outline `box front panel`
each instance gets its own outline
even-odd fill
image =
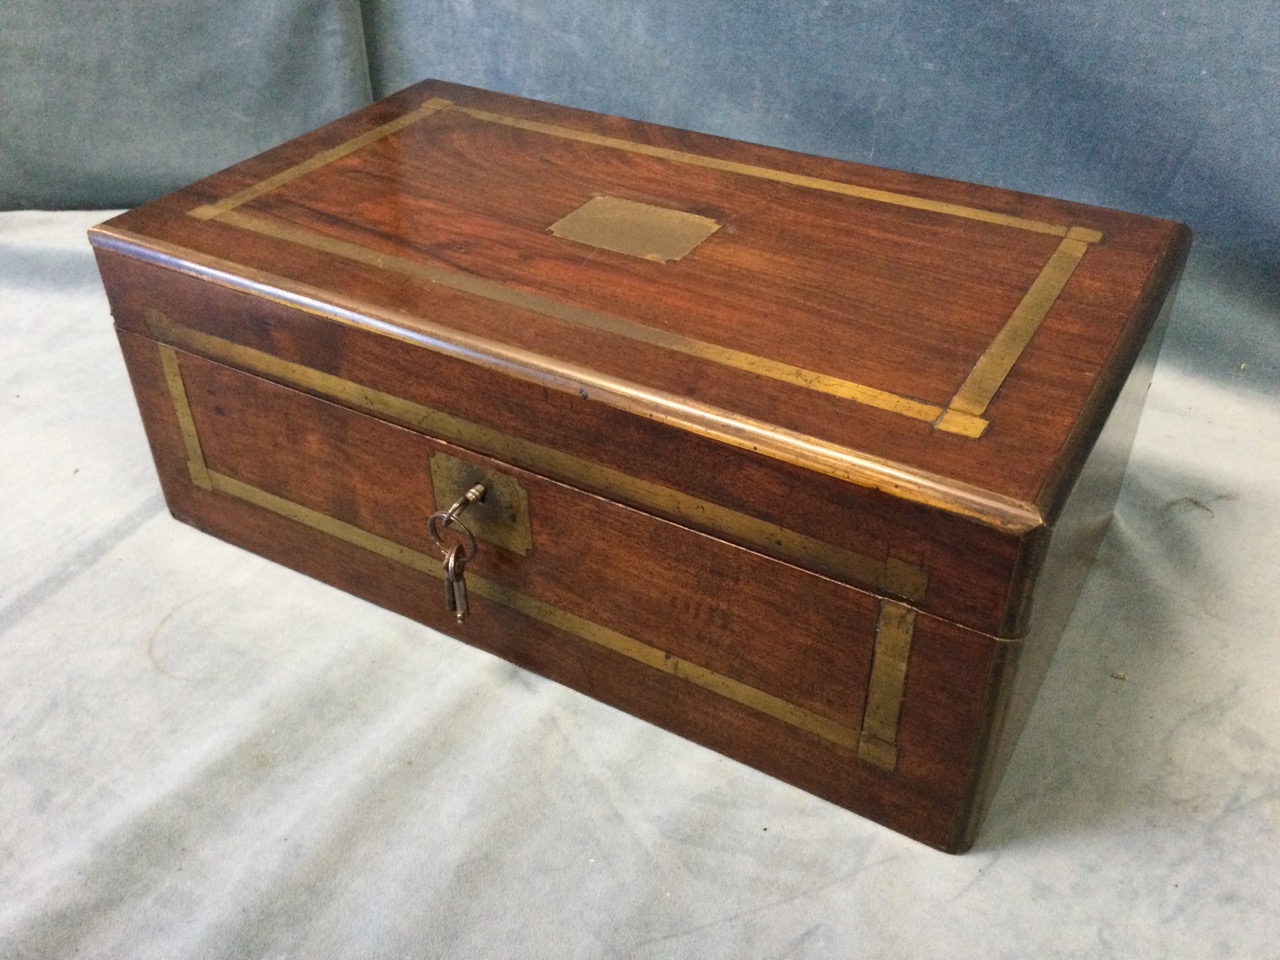
[[[176,517],[428,624],[773,774],[937,847],[954,845],[981,741],[995,662],[995,641],[913,609],[409,430],[122,330],[122,342],[167,497]],[[472,616],[459,625],[445,611],[440,553],[427,531],[427,519],[457,493],[435,488],[454,475],[485,479],[523,509],[484,521],[484,503],[477,507],[478,551],[465,570]]]

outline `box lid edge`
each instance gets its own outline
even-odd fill
[[[175,271],[469,362],[521,379],[695,433],[741,449],[967,519],[1018,537],[1045,524],[1042,513],[1035,504],[758,420],[517,347],[473,335],[396,310],[383,308],[278,276],[264,274],[179,245],[140,234],[109,221],[90,230],[92,245]]]

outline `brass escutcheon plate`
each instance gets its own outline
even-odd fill
[[[461,497],[475,484],[482,484],[486,491],[485,499],[470,506],[465,515],[465,524],[477,539],[522,555],[527,555],[532,547],[532,540],[527,493],[514,477],[488,469],[481,465],[437,451],[429,459],[436,509],[444,509]]]

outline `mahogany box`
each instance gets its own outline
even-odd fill
[[[778,150],[429,80],[108,222],[90,232],[167,503],[178,519],[490,651],[938,848],[959,852],[970,844],[1068,617],[1116,499],[1190,233],[1176,222]]]

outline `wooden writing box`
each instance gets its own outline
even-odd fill
[[[165,494],[175,517],[484,648],[942,849],[964,850],[973,836],[1112,510],[1158,347],[1161,318],[1190,241],[1185,227],[1167,221],[776,150],[429,81],[97,227],[91,235]],[[460,517],[479,543],[464,572],[471,617],[458,625],[444,607],[442,558],[427,521],[479,481],[487,495]]]

